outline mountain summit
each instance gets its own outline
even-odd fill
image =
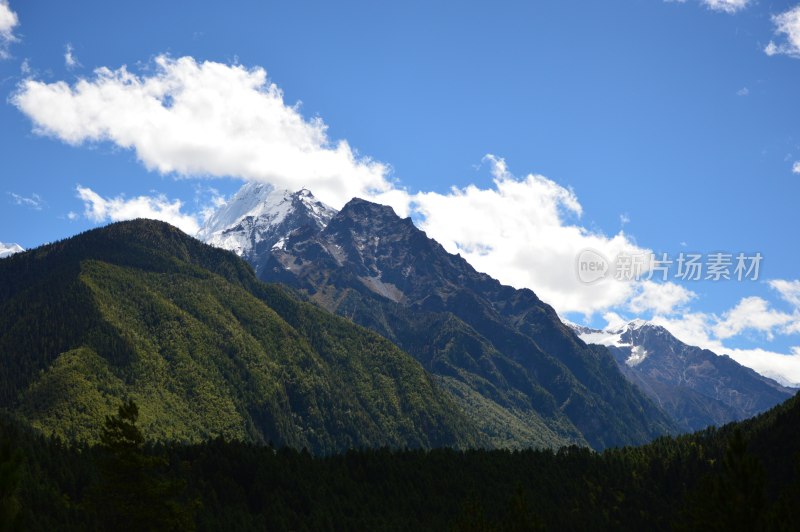
[[[308,225],[317,228],[324,228],[337,211],[316,199],[310,191],[304,189],[294,192],[275,188],[271,185],[262,183],[247,183],[227,202],[212,215],[197,235],[199,239],[213,246],[229,250],[251,262],[258,262],[258,257],[268,252],[273,246],[280,245],[280,239],[293,230]]]
[[[603,347],[587,347],[559,320],[554,310],[529,290],[517,290],[473,269],[461,256],[451,254],[415,226],[410,218],[400,219],[390,207],[354,198],[337,213],[326,210],[326,223],[284,224],[272,245],[262,247],[259,253],[243,253],[263,280],[283,282],[299,290],[321,306],[383,335],[419,361],[496,447],[556,447],[574,442],[598,448],[644,442],[677,429],[666,415],[621,374],[609,352]],[[230,229],[248,243],[258,238],[252,227],[236,221]],[[217,234],[230,234],[222,226]]]

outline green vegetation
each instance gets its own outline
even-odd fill
[[[581,438],[573,429],[593,422],[578,407],[589,399],[631,409],[611,424],[595,418],[594,441],[609,442],[623,435],[646,436],[647,404],[596,375],[611,375],[607,353],[582,347],[580,359],[562,361],[597,391],[569,396],[573,403],[556,404],[529,379],[505,385],[519,369],[465,322],[445,312],[413,316],[410,310],[384,305],[369,316],[389,320],[398,313],[408,313],[392,329],[419,358],[418,362],[379,335],[298,299],[284,287],[257,282],[250,267],[231,254],[205,246],[163,223],[141,221],[117,224],[0,261],[0,530],[481,530],[732,530],[792,530],[800,518],[800,396],[750,421],[675,438],[662,437],[645,446],[616,448],[597,453],[585,447],[491,451],[480,447],[523,439],[545,446]],[[544,332],[541,351],[556,352],[573,340],[550,327],[552,316],[527,312],[516,321],[530,338]],[[557,424],[568,409],[575,426]],[[623,418],[641,421],[638,428],[623,427]],[[440,333],[421,343],[427,327]],[[474,409],[470,418],[456,404]],[[481,424],[484,413],[496,422]],[[437,369],[432,378],[422,366]]]
[[[549,392],[539,385],[523,365],[499,352],[492,343],[456,316],[448,312],[431,312],[416,308],[412,309],[373,295],[351,290],[343,290],[335,304],[326,300],[324,291],[314,293],[312,300],[381,334],[412,355],[430,372],[438,378],[443,388],[449,391],[454,400],[496,448],[557,448],[571,444],[588,445],[580,432],[560,409]]]
[[[89,487],[87,506],[96,512],[98,522],[107,528],[124,523],[125,528],[133,530],[169,530],[182,531],[194,529],[193,514],[195,503],[185,498],[186,486],[185,480],[172,478],[167,471],[169,462],[161,453],[147,453],[143,451],[144,437],[136,424],[138,417],[138,406],[132,401],[120,405],[117,416],[107,416],[101,437],[101,452],[97,460],[99,467],[97,481]]]
[[[445,383],[454,400],[495,447],[527,448],[533,446],[588,445],[597,450],[618,446],[642,444],[664,434],[678,433],[678,428],[667,414],[622,375],[608,349],[586,346],[560,319],[553,308],[538,299],[530,289],[517,290],[479,272],[459,255],[452,255],[413,224],[410,218],[400,219],[391,208],[354,198],[321,231],[310,227],[293,232],[279,248],[252,259],[262,279],[287,283],[317,304],[381,334],[419,361],[425,369]]]
[[[365,446],[418,447],[483,445],[473,426],[416,361],[380,336],[295,298],[288,290],[256,281],[251,269],[233,254],[204,245],[166,224],[147,220],[116,224],[0,261],[0,406],[22,417],[41,432],[70,441],[98,443],[106,416],[114,413],[120,401],[131,399],[138,403],[140,429],[150,441],[198,442],[212,437],[305,448],[320,454]]]
[[[329,286],[315,291],[305,289],[311,300],[386,337],[415,358],[440,381],[456,402],[494,447],[517,449],[533,447],[557,448],[568,445],[588,445],[595,449],[645,443],[659,435],[676,433],[677,429],[668,416],[622,375],[606,347],[586,346],[567,330],[549,307],[542,309],[529,301],[519,305],[524,309],[513,315],[514,307],[507,309],[509,316],[501,316],[487,303],[479,299],[450,304],[447,311],[432,311],[393,302],[364,290],[349,288],[338,290]]]
[[[0,416],[0,471],[16,471],[0,478],[0,520],[6,528],[31,530],[128,529],[275,530],[794,530],[800,516],[797,503],[800,492],[800,476],[793,466],[800,465],[800,441],[795,437],[800,423],[800,396],[753,420],[678,438],[663,437],[648,445],[597,452],[573,446],[559,450],[495,451],[442,449],[407,451],[377,449],[314,457],[307,452],[217,439],[196,445],[144,445],[136,424],[135,406],[127,402],[106,423],[101,446],[68,447],[30,431],[13,419]]]

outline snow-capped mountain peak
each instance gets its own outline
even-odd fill
[[[5,244],[0,241],[0,258],[4,258],[19,252],[26,251],[22,247],[15,243],[11,244]]]
[[[627,330],[635,330],[640,329],[646,326],[652,326],[651,323],[643,319],[638,318],[629,322],[626,326]]]
[[[636,319],[620,326],[615,326],[602,330],[579,325],[565,321],[565,324],[571,328],[585,343],[619,347],[631,347],[632,343],[629,332],[642,330],[646,328],[655,328],[656,326],[645,320],[641,319]]]
[[[309,190],[304,189],[294,192],[284,189],[278,189],[267,183],[246,183],[232,198],[218,209],[208,220],[197,236],[208,244],[235,252],[238,256],[253,257],[266,250],[270,250],[295,229],[308,225],[324,228],[337,211],[329,206],[316,199]]]
[[[276,189],[271,185],[263,183],[246,183],[230,200],[220,207],[206,222],[199,234],[201,239],[206,239],[213,234],[234,227],[247,217],[257,218],[264,215],[276,222],[280,222],[288,209],[286,205],[292,192],[285,190]]]

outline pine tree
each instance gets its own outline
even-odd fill
[[[185,483],[172,479],[166,474],[168,461],[164,456],[145,452],[143,434],[137,426],[138,406],[131,400],[121,405],[116,416],[107,416],[101,437],[101,443],[105,452],[100,463],[100,481],[91,497],[103,528],[122,528],[128,530],[194,530],[192,517],[193,503],[184,499]]]
[[[731,438],[722,461],[720,470],[714,473],[703,482],[693,498],[690,528],[695,529],[728,531],[741,530],[751,532],[765,529],[765,522],[767,506],[765,475],[763,466],[759,460],[747,451],[747,443],[738,428]]]
[[[9,443],[4,441],[0,443],[0,531],[8,531],[20,529],[20,503],[17,494],[20,478],[21,452]]]

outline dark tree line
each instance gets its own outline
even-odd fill
[[[598,452],[574,446],[555,451],[358,450],[327,456],[314,456],[306,451],[215,439],[199,445],[148,445],[137,427],[137,405],[127,402],[105,422],[101,446],[72,446],[36,435],[9,417],[2,418],[0,438],[0,521],[4,530],[102,529],[143,530],[469,530],[792,530],[798,521],[800,493],[797,470],[800,442],[784,434],[796,434],[800,423],[797,399],[751,421],[677,438],[660,438],[649,445]]]

